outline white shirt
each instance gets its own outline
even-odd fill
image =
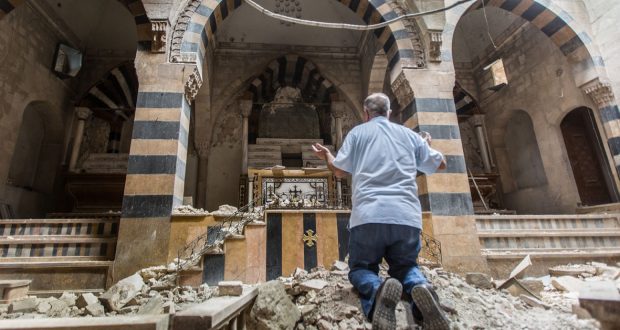
[[[369,223],[378,223],[406,225],[422,229],[421,207],[417,192],[416,175],[418,171],[428,174],[435,173],[443,158],[442,154],[432,148],[415,132],[403,126],[391,122],[385,117],[376,117],[368,122],[353,128],[348,134],[333,163],[338,168],[352,174],[352,210],[349,228]]]

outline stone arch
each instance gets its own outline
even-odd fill
[[[134,16],[134,20],[137,28],[139,42],[151,42],[151,36],[152,28],[150,20],[147,15],[142,0],[116,0],[120,3]],[[0,19],[3,18],[26,1],[22,0],[0,0]]]
[[[535,0],[479,0],[467,8],[458,7],[454,10],[459,12],[455,27],[460,18],[477,9],[481,9],[483,5],[481,1],[485,1],[484,5],[488,7],[494,7],[505,10],[530,22],[548,37],[574,65],[574,69],[578,85],[583,85],[602,75],[600,68],[605,67],[602,58],[593,44],[593,39],[585,29],[577,23],[573,17],[558,5],[549,1]],[[456,29],[451,29],[446,33],[453,34]]]
[[[219,26],[232,12],[243,4],[243,0],[192,0],[180,15],[173,33],[170,52],[171,62],[192,62],[196,63],[201,73],[206,61],[207,51],[210,45],[214,43],[214,36]],[[415,53],[410,37],[410,33],[403,23],[397,22],[389,26],[373,31],[381,47],[388,57],[388,70],[392,72],[391,76],[395,78],[402,71],[401,64],[414,57]],[[382,0],[338,0],[354,12],[367,24],[374,24],[387,21],[398,16],[390,4]]]

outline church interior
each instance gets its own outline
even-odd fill
[[[0,165],[0,281],[28,281],[28,295],[58,295],[67,290],[101,292],[145,267],[176,264],[180,286],[217,285],[221,280],[256,284],[346,259],[351,198],[351,178],[338,179],[312,151],[311,144],[319,142],[336,154],[350,130],[365,121],[362,100],[371,93],[382,92],[391,97],[391,121],[432,136],[432,146],[445,155],[448,167],[434,175],[415,175],[424,215],[421,262],[461,273],[478,270],[504,279],[524,257],[532,258],[528,275],[543,275],[549,267],[571,263],[602,262],[614,264],[620,261],[620,116],[614,92],[620,89],[619,28],[620,6],[601,0],[471,0],[435,14],[401,19],[403,15],[448,7],[459,2],[452,0],[255,0],[251,2],[286,17],[361,27],[390,21],[386,26],[371,29],[327,28],[294,23],[267,16],[245,0],[0,0]]]

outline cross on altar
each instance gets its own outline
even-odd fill
[[[293,196],[290,197],[295,198],[299,198],[299,194],[303,192],[302,191],[297,189],[297,185],[294,185],[292,190],[289,189],[289,193]]]

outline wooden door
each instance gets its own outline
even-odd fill
[[[592,121],[590,110],[586,108],[580,108],[572,111],[565,117],[561,124],[561,128],[567,151],[580,197],[583,205],[598,205],[612,202],[603,171],[601,160],[603,154],[597,136],[594,131],[595,127]]]

